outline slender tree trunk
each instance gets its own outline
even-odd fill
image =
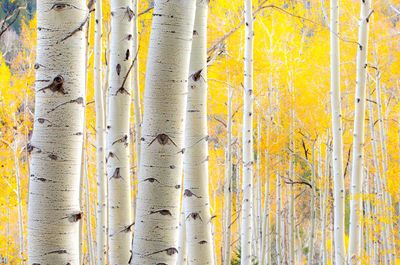
[[[138,25],[139,21],[138,16],[138,0],[133,0],[133,42],[132,48],[133,56],[135,56],[135,60],[133,63],[132,73],[133,89],[133,108],[134,112],[135,134],[136,160],[136,172],[139,172],[140,161],[141,131],[141,126],[142,120],[140,99],[139,72],[139,63],[138,59],[139,45],[139,38]]]
[[[241,265],[247,265],[251,263],[252,253],[251,254],[252,234],[252,206],[253,194],[252,196],[253,186],[253,115],[253,41],[254,37],[252,7],[252,0],[244,0],[245,32],[245,43],[244,66],[244,95],[243,118],[243,170],[242,193],[241,238]]]
[[[270,197],[269,199],[270,193],[270,171],[268,165],[267,166],[267,170],[265,186],[264,198],[264,202],[263,221],[262,229],[261,250],[261,254],[260,265],[271,265],[270,242]],[[267,150],[265,154],[265,159],[268,164],[269,160],[269,153]],[[269,142],[267,139],[267,145]],[[268,135],[267,138],[268,139]]]
[[[90,196],[90,192],[89,179],[87,169],[87,158],[86,151],[84,151],[83,158],[83,171],[84,185],[82,182],[82,184],[85,188],[85,192],[86,212],[85,216],[86,220],[86,233],[88,246],[87,253],[88,251],[89,261],[89,265],[94,265],[95,263],[95,257],[93,245],[92,229],[91,218]]]
[[[176,265],[186,265],[187,263],[187,253],[186,234],[186,228],[185,215],[184,211],[182,211],[179,224],[179,228],[178,247],[178,257]]]
[[[231,218],[232,212],[231,208],[232,202],[232,103],[233,93],[229,84],[228,85],[228,89],[227,122],[227,141],[226,148],[227,152],[226,157],[226,168],[224,197],[225,219],[225,227],[224,229],[225,233],[224,240],[223,265],[231,265]]]
[[[133,13],[131,0],[111,0],[111,35],[110,58],[110,73],[108,101],[107,130],[107,156],[108,197],[109,231],[108,229],[109,254],[109,264],[128,264],[131,255],[130,251],[132,238],[132,212],[130,174],[130,157],[129,150],[130,138],[129,126],[130,116],[130,104],[131,82],[130,73],[135,57],[135,52],[132,51],[132,26]]]
[[[281,191],[281,180],[278,172],[276,176],[276,218],[275,222],[276,234],[276,244],[275,242],[276,248],[276,257],[277,263],[278,265],[282,264],[281,240],[281,212],[282,208]]]
[[[344,235],[345,233],[345,191],[343,169],[343,156],[342,123],[341,98],[340,91],[340,59],[339,36],[339,0],[331,0],[330,4],[331,8],[330,31],[330,51],[331,83],[331,107],[332,121],[333,143],[333,169],[334,195],[333,199],[334,207],[334,221],[335,261],[335,265],[344,265],[346,258]]]
[[[103,92],[102,79],[102,19],[103,21],[102,12],[102,4],[101,0],[96,0],[95,7],[95,25],[94,48],[94,82],[95,98],[96,120],[96,168],[97,190],[97,209],[96,224],[97,264],[100,265],[105,265],[107,261],[106,259],[107,255],[107,182],[105,156],[106,138],[105,129],[105,113]]]
[[[207,114],[207,35],[208,1],[204,0],[197,0],[196,7],[189,72],[188,92],[186,112],[185,137],[184,141],[185,149],[183,160],[184,170],[184,192],[183,196],[186,227],[186,236],[188,259],[188,264],[193,265],[197,265],[214,264],[212,239],[211,232],[211,225],[210,204],[208,186],[208,137]]]
[[[371,0],[361,0],[361,10],[359,26],[359,34],[357,54],[357,69],[356,84],[355,107],[353,139],[353,152],[352,163],[351,186],[350,217],[348,262],[355,265],[359,261],[360,255],[360,245],[359,238],[361,226],[360,214],[361,212],[361,204],[362,200],[360,196],[362,192],[362,173],[364,157],[364,130],[365,110],[366,72],[368,44],[368,23],[371,15],[370,10],[371,4]]]
[[[179,204],[181,192],[181,178],[183,154],[186,150],[183,145],[189,70],[190,54],[192,42],[196,0],[173,0],[167,1],[155,0],[152,27],[150,39],[149,54],[146,77],[146,86],[144,100],[144,111],[140,165],[137,200],[136,204],[135,227],[132,264],[175,264],[178,254],[177,246],[180,209]],[[195,221],[199,221],[200,215],[204,222],[209,222],[205,213],[201,213]],[[197,197],[197,191],[189,190],[186,196]],[[204,79],[200,74],[191,76],[193,78]],[[211,244],[211,240],[207,241]]]
[[[295,178],[295,162],[294,158],[295,148],[294,134],[295,114],[294,106],[295,98],[295,94],[292,77],[292,70],[290,73],[290,80],[289,84],[291,96],[290,124],[289,137],[289,146],[291,150],[289,160],[289,177],[293,182]],[[289,219],[288,217],[289,225],[289,233],[288,241],[289,247],[288,251],[289,261],[289,265],[295,265],[295,246],[294,248],[295,242],[295,210],[294,185],[289,185]]]
[[[314,254],[314,246],[315,230],[316,216],[315,211],[316,213],[315,206],[315,198],[316,194],[315,179],[315,141],[312,145],[312,160],[311,171],[312,169],[311,178],[311,184],[312,188],[310,204],[310,210],[311,214],[310,219],[311,217],[311,223],[309,239],[309,244],[308,261],[308,265],[312,265],[313,264]]]
[[[393,224],[392,203],[392,199],[390,194],[388,191],[387,179],[388,165],[388,153],[386,143],[386,138],[385,127],[383,117],[383,112],[381,90],[381,75],[379,69],[376,74],[376,99],[378,112],[378,116],[379,132],[382,155],[382,180],[384,191],[384,199],[385,203],[386,215],[389,217],[386,226],[387,233],[389,242],[388,257],[390,264],[394,264],[396,255],[396,249],[394,241]]]
[[[36,68],[36,92],[34,130],[29,148],[31,153],[29,205],[28,210],[28,248],[29,264],[68,264],[75,265],[79,264],[79,228],[82,215],[79,202],[80,182],[80,173],[82,158],[83,128],[85,97],[85,33],[82,29],[89,17],[85,1],[81,0],[72,0],[67,3],[51,0],[38,1],[37,7],[38,19],[38,36]]]

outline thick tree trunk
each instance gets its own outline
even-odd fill
[[[212,239],[211,232],[211,223],[210,204],[208,186],[208,137],[207,114],[207,36],[208,0],[197,0],[196,7],[189,72],[188,93],[186,111],[186,118],[184,143],[185,149],[183,160],[184,170],[184,192],[183,197],[186,227],[186,236],[188,259],[188,264],[193,265],[199,265],[214,264]]]
[[[146,77],[146,86],[144,100],[144,114],[142,130],[142,139],[138,191],[136,204],[135,229],[131,264],[139,265],[156,264],[175,264],[178,254],[177,246],[180,209],[182,158],[186,150],[183,145],[186,110],[190,54],[192,42],[196,0],[173,0],[167,1],[155,0]],[[189,190],[186,195],[195,197],[198,192]],[[201,73],[189,77],[202,79]],[[204,222],[208,222],[205,217],[201,216]]]
[[[83,28],[88,19],[88,12],[85,1],[79,0],[72,0],[65,3],[52,0],[38,1],[37,9],[38,15],[38,36],[36,70],[36,92],[34,130],[29,148],[31,152],[30,182],[28,218],[28,248],[29,264],[64,264],[79,265],[79,228],[82,215],[79,202],[81,161],[83,137],[83,126],[85,99],[85,34]]]
[[[111,35],[110,58],[110,73],[108,101],[107,130],[107,156],[108,195],[109,231],[108,229],[109,252],[109,264],[127,264],[130,258],[132,234],[131,230],[132,222],[130,171],[130,156],[129,152],[130,134],[129,130],[131,81],[130,74],[132,64],[135,59],[135,53],[132,49],[132,39],[133,29],[132,21],[133,17],[132,4],[131,0],[111,0]]]
[[[253,42],[254,36],[253,25],[252,4],[252,0],[245,0],[244,3],[245,29],[245,43],[244,66],[244,95],[243,118],[243,141],[243,169],[242,192],[241,232],[241,264],[246,265],[251,263],[252,254],[251,251],[253,230],[252,232],[252,224],[253,220],[252,215],[252,204],[253,197],[252,193],[253,189],[253,165],[254,161],[253,154]]]
[[[97,259],[97,264],[102,265],[106,264],[107,250],[107,181],[106,174],[105,151],[106,142],[105,125],[105,113],[103,92],[102,79],[102,9],[102,4],[101,0],[96,0],[95,9],[95,17],[94,56],[94,81],[95,99],[96,121],[96,168],[97,190],[97,206],[96,227]]]
[[[370,10],[371,4],[371,0],[361,0],[361,10],[359,26],[359,31],[357,55],[357,70],[356,83],[355,108],[353,138],[353,152],[352,163],[351,186],[350,216],[349,239],[348,263],[355,264],[359,262],[360,256],[360,233],[361,225],[360,214],[362,210],[361,206],[362,200],[361,196],[362,188],[364,153],[364,129],[365,111],[366,75],[367,71],[366,67],[367,63],[368,39],[368,23],[371,15]]]

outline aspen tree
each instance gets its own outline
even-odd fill
[[[289,178],[294,182],[295,174],[295,164],[294,155],[295,149],[294,134],[295,112],[294,108],[295,98],[295,94],[292,77],[292,71],[290,71],[290,77],[289,88],[291,96],[290,124],[289,134],[289,146],[291,150],[289,157]],[[289,265],[295,265],[295,252],[294,248],[295,240],[295,215],[294,188],[293,184],[289,186],[289,216],[288,220],[289,224],[289,235],[288,239],[289,249],[288,256],[289,254]]]
[[[182,209],[179,225],[179,229],[178,244],[178,258],[176,264],[177,265],[186,265],[187,263],[187,257],[186,230],[185,213]]]
[[[252,237],[253,233],[252,226],[253,216],[252,218],[253,182],[253,117],[253,50],[254,40],[252,5],[252,0],[244,0],[245,33],[244,72],[244,95],[243,118],[243,141],[243,169],[242,192],[241,230],[241,265],[246,265],[250,264],[252,255],[251,251]]]
[[[227,116],[227,127],[226,160],[226,169],[224,191],[224,198],[225,218],[224,229],[225,233],[224,240],[223,265],[231,265],[231,217],[232,211],[231,207],[232,203],[232,105],[233,91],[228,83],[228,93]]]
[[[130,171],[130,153],[129,155],[130,134],[129,130],[131,81],[130,74],[133,62],[136,60],[134,51],[132,51],[132,27],[133,13],[131,0],[111,0],[111,35],[110,58],[110,74],[108,98],[107,133],[107,156],[108,197],[109,229],[108,233],[109,253],[109,264],[127,264],[130,258],[132,235],[131,231],[132,221]]]
[[[197,264],[199,265],[214,264],[213,256],[213,248],[211,232],[211,225],[210,204],[208,186],[208,137],[207,114],[207,34],[208,0],[197,0],[193,33],[193,38],[190,58],[188,91],[186,111],[186,118],[184,142],[185,150],[183,158],[184,176],[184,190],[183,197],[186,227],[186,238],[188,258],[188,264],[193,265]]]
[[[65,3],[52,0],[45,0],[37,2],[37,23],[38,33],[37,37],[36,82],[35,116],[33,134],[28,148],[31,152],[28,218],[28,252],[29,264],[68,264],[75,265],[79,264],[79,230],[82,214],[79,201],[80,186],[80,173],[82,158],[83,128],[85,97],[85,33],[83,29],[89,17],[85,0],[72,0]]]
[[[345,230],[344,217],[345,219],[345,192],[343,170],[343,151],[342,128],[342,120],[340,86],[340,60],[339,37],[339,0],[331,0],[330,3],[331,14],[330,23],[330,50],[331,96],[332,131],[333,133],[333,176],[334,187],[333,188],[334,217],[335,265],[344,265],[346,260],[344,234]]]
[[[276,214],[275,225],[276,231],[275,229],[276,239],[276,244],[275,242],[276,248],[276,256],[277,264],[282,264],[282,260],[281,241],[281,212],[282,208],[281,189],[281,180],[278,172],[277,171],[276,180]]]
[[[133,34],[132,51],[135,58],[132,69],[133,93],[133,104],[134,116],[135,136],[136,158],[136,165],[137,167],[136,172],[139,172],[140,159],[141,133],[141,127],[142,119],[140,99],[139,73],[139,63],[138,59],[139,43],[138,21],[139,22],[138,15],[139,17],[138,8],[138,0],[133,0]]]
[[[186,149],[184,145],[184,130],[188,84],[190,55],[192,43],[196,0],[173,0],[167,1],[155,0],[147,64],[143,125],[141,132],[142,138],[135,220],[135,228],[131,264],[175,264],[178,255],[178,228],[180,212],[180,207],[182,160]],[[188,191],[186,196],[197,195],[197,191]],[[204,216],[203,222],[209,222]],[[198,75],[199,80],[204,78]]]
[[[361,204],[362,200],[360,196],[362,191],[362,174],[364,155],[364,131],[365,109],[366,73],[368,42],[368,25],[371,14],[371,0],[361,0],[361,8],[359,26],[359,31],[356,68],[357,68],[356,79],[355,110],[354,119],[353,142],[352,172],[351,177],[351,189],[350,214],[349,241],[348,262],[351,264],[355,264],[359,262],[360,254],[360,233],[361,223],[360,219],[361,209]]]
[[[96,120],[96,164],[97,192],[97,207],[96,226],[97,264],[102,265],[106,264],[107,242],[107,182],[105,156],[106,138],[105,129],[105,113],[102,80],[102,4],[101,0],[96,0],[95,6],[94,45],[94,82],[95,98]]]
[[[311,189],[312,189],[311,193],[310,208],[311,214],[310,218],[311,220],[311,224],[309,238],[309,244],[308,261],[307,265],[311,265],[313,264],[314,254],[314,248],[315,228],[316,219],[315,208],[315,198],[316,194],[315,179],[315,162],[316,164],[315,157],[315,140],[312,145],[312,150],[311,179]]]

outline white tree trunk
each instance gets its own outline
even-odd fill
[[[178,245],[178,258],[176,264],[177,265],[186,265],[187,263],[187,253],[186,234],[185,214],[183,210],[182,210],[179,224],[179,228]]]
[[[228,93],[227,116],[227,126],[226,161],[226,169],[224,191],[224,204],[225,212],[224,233],[225,233],[223,245],[223,265],[231,265],[231,233],[232,197],[232,103],[233,93],[229,84],[228,85]]]
[[[109,231],[108,229],[109,252],[109,264],[127,264],[130,258],[131,243],[132,237],[132,221],[130,171],[130,155],[129,151],[130,135],[129,129],[130,113],[130,101],[131,83],[130,72],[132,67],[132,63],[135,58],[135,53],[132,49],[132,39],[133,29],[132,25],[133,13],[131,0],[111,0],[111,35],[110,58],[110,73],[108,99],[107,132],[107,156],[108,197]]]
[[[308,261],[307,265],[311,265],[313,264],[314,254],[314,248],[315,228],[316,218],[315,211],[316,213],[315,206],[315,198],[316,194],[315,179],[315,141],[312,145],[312,160],[311,171],[312,169],[311,178],[311,183],[312,189],[311,194],[310,207],[311,217],[310,215],[311,223],[309,238],[309,244]]]
[[[278,265],[282,264],[282,260],[281,241],[281,212],[282,208],[281,191],[281,180],[278,172],[277,171],[276,178],[276,216],[275,223],[276,233],[275,231],[276,236],[276,240],[275,244],[276,248],[276,260]]]
[[[186,150],[183,145],[189,70],[190,53],[192,42],[196,0],[173,0],[167,1],[155,0],[146,77],[146,86],[144,100],[144,114],[142,130],[141,160],[136,206],[135,227],[132,264],[175,264],[177,257],[178,228],[180,212],[181,178],[183,154]],[[197,195],[197,191],[192,191],[193,196]],[[203,221],[207,222],[205,215]]]
[[[65,3],[53,0],[38,1],[37,9],[38,17],[38,29],[37,60],[35,64],[36,74],[36,92],[34,130],[29,148],[31,152],[30,181],[28,219],[28,248],[29,264],[64,264],[79,265],[79,228],[82,215],[79,202],[80,182],[80,175],[82,155],[84,109],[85,103],[85,34],[83,30],[88,18],[88,11],[84,0],[72,0]]]
[[[106,264],[107,250],[107,182],[105,156],[106,137],[105,130],[105,113],[103,92],[102,79],[102,18],[102,4],[101,0],[96,0],[95,7],[95,23],[94,27],[95,31],[94,42],[94,81],[95,99],[96,121],[96,168],[97,190],[97,206],[96,227],[97,259],[97,264],[102,265]]]
[[[184,192],[183,197],[186,227],[186,238],[188,258],[188,264],[193,265],[199,265],[214,264],[213,246],[211,232],[211,223],[210,204],[208,186],[208,137],[207,114],[207,34],[208,0],[197,0],[196,7],[189,72],[188,93],[186,111],[186,118],[184,144],[185,150],[183,159],[184,173]]]
[[[356,66],[357,70],[356,83],[355,108],[353,138],[353,152],[352,163],[351,186],[350,190],[351,192],[350,211],[349,240],[348,263],[353,264],[359,262],[360,254],[360,243],[359,238],[361,226],[360,216],[361,210],[361,204],[362,200],[360,196],[362,191],[363,167],[364,147],[364,131],[365,109],[366,73],[368,42],[368,24],[370,17],[371,0],[361,0],[361,10],[359,26],[359,31],[357,55],[357,62]]]
[[[269,199],[270,193],[270,172],[269,167],[267,163],[267,166],[267,170],[265,186],[264,199],[263,222],[262,229],[261,250],[261,254],[260,265],[271,265],[271,259],[270,261],[271,256],[270,251],[270,197]],[[266,162],[268,163],[269,161],[269,153],[267,150],[265,153],[265,158]],[[268,134],[267,136],[267,147],[269,142],[268,139]]]
[[[136,167],[137,165],[136,171],[138,176],[140,162],[141,130],[142,117],[141,112],[140,96],[139,75],[139,69],[138,54],[139,50],[138,25],[139,20],[138,19],[138,0],[133,0],[133,41],[132,50],[134,58],[136,57],[136,61],[135,59],[132,70],[133,92],[133,108],[134,112],[135,134],[136,160]]]
[[[244,66],[244,95],[243,118],[243,138],[242,142],[243,146],[243,169],[242,192],[241,232],[241,265],[247,265],[251,263],[252,255],[251,251],[252,237],[252,224],[253,220],[252,215],[252,202],[253,198],[252,194],[253,186],[253,165],[254,161],[253,154],[253,44],[254,34],[253,27],[252,0],[245,0],[244,3],[245,29],[245,43]]]
[[[340,65],[339,32],[339,0],[331,0],[330,4],[331,8],[330,29],[330,51],[331,83],[331,107],[332,121],[333,143],[333,178],[334,186],[333,188],[334,218],[335,264],[338,265],[344,265],[346,258],[344,235],[345,233],[345,193],[343,168],[342,120],[340,86]]]

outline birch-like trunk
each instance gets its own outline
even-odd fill
[[[232,103],[233,93],[229,84],[228,85],[228,93],[227,116],[227,127],[226,160],[226,169],[224,191],[224,202],[225,214],[224,231],[223,254],[223,265],[231,265],[231,226],[232,204]]]
[[[133,19],[132,0],[111,0],[111,34],[110,57],[110,71],[108,99],[107,132],[107,166],[108,188],[108,222],[109,264],[128,264],[130,257],[132,235],[132,221],[130,171],[130,155],[129,151],[130,137],[129,127],[130,115],[130,104],[131,82],[130,73],[134,59],[135,61],[135,53],[132,49]]]
[[[133,39],[132,52],[135,59],[133,63],[132,74],[131,72],[133,84],[133,100],[134,120],[135,132],[136,166],[137,166],[136,171],[138,174],[139,170],[140,161],[141,131],[141,126],[142,120],[140,98],[139,73],[139,64],[138,57],[139,47],[138,16],[138,0],[133,0]]]
[[[352,164],[351,185],[350,189],[351,193],[350,209],[349,242],[348,260],[349,264],[355,264],[359,262],[360,254],[360,236],[361,222],[360,218],[362,197],[361,199],[364,156],[364,131],[365,109],[365,102],[366,84],[368,39],[368,25],[370,17],[371,0],[361,0],[361,9],[359,27],[359,31],[357,55],[357,62],[356,66],[357,70],[356,81],[355,104],[354,126],[353,135],[353,151]]]
[[[311,177],[311,183],[312,189],[311,194],[310,207],[311,217],[310,215],[311,220],[311,224],[309,238],[309,244],[308,261],[307,265],[311,265],[313,264],[314,254],[314,248],[315,228],[316,219],[315,200],[316,193],[315,180],[315,141],[312,145],[312,157],[311,172],[312,170]]]
[[[278,172],[277,171],[276,178],[276,214],[275,225],[276,231],[275,229],[276,240],[275,244],[276,248],[276,258],[277,264],[281,264],[282,262],[281,240],[281,212],[282,208],[281,191],[281,180]]]
[[[73,0],[66,2],[61,2],[53,0],[38,1],[37,8],[38,17],[37,56],[35,65],[36,73],[36,92],[34,130],[29,148],[31,156],[28,219],[28,248],[29,264],[64,264],[79,265],[79,228],[82,215],[79,202],[80,182],[80,174],[82,158],[83,128],[85,97],[85,34],[83,30],[88,18],[88,11],[84,0]]]
[[[211,223],[210,204],[208,186],[208,137],[207,114],[207,34],[208,0],[196,0],[196,7],[189,72],[188,93],[187,99],[185,132],[184,141],[185,150],[183,158],[184,174],[184,190],[183,199],[186,227],[186,237],[188,260],[188,264],[193,265],[199,265],[214,264],[212,239],[211,232]]]
[[[105,114],[102,79],[102,36],[102,4],[101,0],[96,0],[95,6],[94,45],[94,81],[95,99],[96,121],[96,169],[97,189],[96,234],[97,264],[102,265],[106,264],[107,250],[107,182],[105,156],[106,137],[105,126]]]
[[[262,230],[261,246],[261,250],[260,265],[271,265],[271,259],[270,261],[271,256],[270,251],[270,197],[269,199],[270,193],[270,170],[267,164],[267,170],[265,186],[264,199],[263,219]],[[267,150],[265,153],[265,159],[268,164],[269,160],[269,153]],[[267,134],[267,146],[269,142],[269,140],[268,142],[269,136]]]
[[[253,25],[252,4],[252,0],[244,0],[245,33],[244,72],[244,95],[243,118],[243,138],[242,142],[243,146],[243,169],[242,192],[241,230],[241,265],[247,265],[251,263],[252,255],[251,251],[252,243],[252,224],[253,220],[252,215],[252,204],[253,197],[252,193],[253,189],[253,165],[254,161],[253,154],[253,43],[254,36]]]
[[[331,107],[332,121],[333,143],[333,179],[334,185],[333,190],[334,218],[335,264],[338,265],[344,265],[346,260],[344,234],[345,234],[345,193],[343,169],[343,156],[342,123],[340,85],[340,60],[339,37],[339,0],[331,0],[330,3],[331,14],[330,23],[330,56],[331,78]]]
[[[150,38],[149,53],[146,77],[146,84],[144,100],[144,115],[143,119],[141,152],[135,220],[135,229],[131,264],[175,264],[177,258],[178,228],[180,212],[181,179],[183,154],[186,150],[183,146],[189,71],[190,54],[192,43],[196,0],[172,0],[168,1],[156,0],[154,7],[152,27]],[[191,194],[194,198],[198,191],[189,191],[186,196]],[[196,74],[190,78],[204,79]],[[201,216],[204,222],[208,222],[205,217]]]

